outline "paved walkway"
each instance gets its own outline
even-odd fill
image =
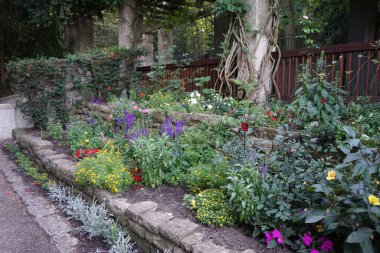
[[[19,173],[15,164],[0,150],[0,252],[3,253],[63,253],[73,252],[76,244],[76,238],[72,238],[69,233],[71,228],[68,222],[63,218],[57,214],[55,207],[49,204],[47,200],[36,193],[28,191],[28,186],[24,185],[22,178]]]

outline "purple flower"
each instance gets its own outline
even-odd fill
[[[277,240],[277,241],[279,244],[283,244],[283,240],[282,237],[279,237]]]
[[[93,104],[94,104],[95,100],[93,94],[91,97],[90,103]]]
[[[302,238],[302,242],[303,240],[304,245],[309,246],[311,245],[313,238],[312,240],[311,234],[307,233],[306,232]]]
[[[320,252],[316,249],[313,249],[309,252],[312,253],[318,253]]]
[[[147,135],[148,137],[149,133],[148,129],[144,128],[142,129],[141,130],[141,134],[140,132],[141,135],[146,137]]]
[[[129,113],[126,111],[123,112],[125,125],[127,131],[133,127],[135,123],[135,115],[133,113]]]
[[[272,232],[272,237],[275,238],[281,238],[282,236],[281,232],[277,229],[274,229]]]
[[[97,104],[99,104],[100,106],[101,102],[101,98],[100,93],[97,99]]]
[[[174,134],[172,128],[172,121],[171,117],[167,117],[167,118],[163,124],[162,123],[161,130],[162,134],[167,134],[170,138],[174,137]]]
[[[265,178],[267,175],[268,169],[266,163],[264,161],[263,173]]]
[[[271,233],[268,231],[266,233],[265,231],[266,244],[268,245],[273,238],[272,237]]]
[[[324,240],[321,246],[321,250],[328,252],[333,248],[334,244],[329,240],[325,240],[325,242]]]
[[[136,141],[140,136],[138,132],[134,131],[132,133],[128,134],[127,135],[127,139],[131,141]]]
[[[122,123],[122,119],[119,117],[117,117],[116,120],[117,126],[120,127],[121,127]]]
[[[176,123],[175,121],[174,132],[176,136],[181,134],[183,132],[184,122],[182,121],[177,121]]]

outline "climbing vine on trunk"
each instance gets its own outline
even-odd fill
[[[266,99],[266,95],[270,92],[272,82],[275,87],[279,98],[279,92],[273,76],[279,64],[272,58],[272,52],[277,51],[280,55],[280,51],[277,43],[279,20],[278,8],[279,0],[256,1],[256,10],[251,10],[252,7],[247,2],[253,3],[255,1],[241,0],[216,0],[214,7],[215,15],[226,14],[230,15],[230,23],[229,28],[222,46],[225,49],[222,55],[218,73],[218,82],[220,82],[219,94],[234,95],[234,85],[242,92],[238,92],[238,97],[251,99],[259,103]],[[264,8],[265,14],[258,17],[255,15],[260,15],[259,8]],[[252,20],[257,20],[256,24],[252,24]],[[250,24],[252,25],[257,27],[251,27]],[[259,17],[261,21],[257,21]],[[262,98],[263,94],[265,98]]]

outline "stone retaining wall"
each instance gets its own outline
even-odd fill
[[[119,222],[127,227],[140,250],[145,253],[156,253],[157,249],[162,250],[168,249],[175,253],[191,252],[198,253],[255,253],[253,249],[248,249],[242,252],[231,251],[215,244],[211,241],[206,239],[199,230],[199,225],[185,219],[176,218],[170,213],[162,212],[158,211],[158,204],[152,201],[145,201],[132,204],[128,202],[128,199],[116,194],[112,194],[103,190],[91,187],[82,187],[75,182],[74,173],[74,163],[67,154],[60,154],[53,150],[53,144],[49,141],[43,140],[39,137],[37,131],[21,129],[17,129],[13,131],[13,137],[23,150],[44,170],[55,176],[59,180],[80,190],[90,197],[95,197],[100,203],[105,203],[109,211],[117,218]]]
[[[0,100],[0,139],[5,139],[12,138],[12,130],[17,128],[30,127],[33,125],[29,118],[25,118],[24,116],[18,108],[16,108],[16,99],[19,97],[13,96],[2,98]]]

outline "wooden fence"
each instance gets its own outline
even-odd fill
[[[301,70],[301,64],[308,64],[310,70],[315,70],[317,61],[320,59],[322,51],[324,52],[324,72],[328,81],[334,80],[338,78],[338,85],[347,92],[347,97],[350,99],[360,96],[370,96],[375,101],[380,101],[380,45],[373,43],[356,43],[354,44],[335,45],[318,49],[304,49],[282,52],[278,70],[275,75],[275,79],[280,91],[281,97],[286,100],[291,100],[298,85],[297,78]],[[217,73],[216,69],[219,63],[219,59],[212,59],[194,62],[189,65],[179,68],[175,65],[171,64],[166,66],[168,77],[177,73],[178,78],[188,80],[184,85],[186,91],[200,90],[200,87],[195,86],[194,81],[190,81],[195,77],[210,76],[211,80],[206,86],[206,88],[213,88],[217,80]],[[144,74],[150,71],[150,67],[141,67],[137,69]],[[273,54],[274,58],[278,60],[278,54]]]

